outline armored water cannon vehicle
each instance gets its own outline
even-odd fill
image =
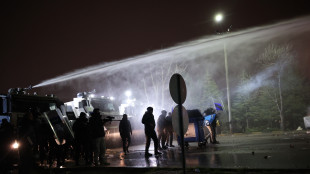
[[[8,94],[0,94],[0,120],[2,125],[2,118],[12,126],[12,140],[11,145],[9,150],[17,156],[18,156],[19,144],[22,146],[24,145],[19,143],[23,137],[19,135],[22,133],[20,128],[21,128],[25,119],[27,114],[31,113],[38,124],[44,124],[48,128],[53,131],[56,142],[58,138],[57,131],[57,127],[61,126],[69,137],[68,136],[66,140],[73,139],[74,136],[71,128],[69,124],[69,121],[66,115],[64,103],[60,100],[53,94],[47,95],[39,95],[36,93],[30,94],[29,91],[31,88],[31,86],[27,88],[11,88],[8,92]],[[18,157],[15,158],[18,159]]]
[[[28,93],[31,88],[31,86],[27,88],[13,88],[9,89],[8,94],[0,94],[0,117],[7,118],[13,126],[17,129],[19,125],[19,120],[23,119],[24,115],[29,111],[33,112],[38,119],[45,118],[44,113],[48,115],[49,112],[57,112],[57,115],[64,123],[67,119],[68,121],[65,108],[64,103],[53,94],[42,95],[38,95],[36,92],[32,94]]]
[[[107,97],[99,95],[97,95],[95,90],[91,92],[81,92],[77,93],[77,97],[75,98],[71,101],[65,103],[65,105],[68,117],[71,120],[78,118],[81,112],[85,112],[88,117],[90,117],[92,113],[95,108],[98,108],[102,119],[103,121],[107,122],[105,125],[106,133],[106,137],[110,143],[111,142],[118,141],[119,137],[119,122],[122,118],[122,115],[120,115],[118,104],[116,102],[113,97]]]
[[[118,120],[118,121],[122,119],[122,117],[119,112],[119,108],[115,101],[113,97],[109,97],[99,96],[95,94],[95,90],[91,92],[82,92],[78,93],[76,98],[73,98],[73,100],[65,103],[66,108],[67,112],[72,112],[70,113],[74,114],[75,118],[78,118],[81,112],[85,112],[89,118],[95,107],[96,108],[98,108],[100,112],[100,115],[102,115],[102,119],[109,119],[114,118],[111,120],[115,121]]]

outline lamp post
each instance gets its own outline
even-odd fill
[[[227,53],[226,48],[226,44],[224,41],[224,47],[223,45],[224,53],[225,69],[226,80],[227,92],[227,99],[228,109],[228,113],[229,125],[230,133],[232,133],[232,129],[231,116],[231,109],[230,96],[229,79],[228,70]],[[216,23],[221,23],[223,19],[223,15],[219,13],[215,15],[214,19]]]

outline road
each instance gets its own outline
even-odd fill
[[[187,173],[202,173],[212,171],[219,173],[238,173],[242,170],[242,173],[310,173],[310,134],[307,134],[306,131],[297,131],[293,132],[284,132],[262,133],[223,135],[218,135],[219,144],[205,144],[207,145],[199,148],[197,142],[189,143],[189,147],[185,150],[186,164],[186,169]],[[161,173],[182,172],[181,150],[178,146],[175,140],[175,147],[164,150],[162,155],[158,157],[153,156],[149,158],[144,158],[144,144],[129,147],[130,153],[124,156],[121,148],[107,149],[108,162],[112,164],[108,166],[95,167],[83,166],[75,166],[73,161],[68,160],[63,168],[59,169],[44,169],[44,171],[52,172],[70,173],[74,170],[74,173],[84,173],[86,172],[97,173],[101,171],[109,171],[114,174],[134,171],[138,173]],[[151,147],[151,153],[154,151]]]

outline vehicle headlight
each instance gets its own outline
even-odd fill
[[[19,147],[19,143],[15,140],[14,144],[13,142],[11,146],[13,149],[18,149]]]

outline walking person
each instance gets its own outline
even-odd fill
[[[153,113],[153,109],[152,107],[148,107],[146,112],[145,113],[142,118],[142,123],[144,124],[145,130],[146,141],[145,152],[145,157],[149,157],[153,155],[149,153],[150,142],[151,140],[152,139],[154,143],[154,149],[155,155],[158,155],[163,154],[158,151],[158,141],[157,136],[155,130],[155,126],[156,126],[154,117]]]
[[[105,157],[106,149],[105,139],[105,134],[104,127],[105,121],[101,119],[101,117],[100,112],[98,108],[95,108],[93,111],[89,120],[89,122],[91,133],[92,143],[94,155],[94,162],[95,166],[98,166],[99,164],[99,160],[101,165],[109,165],[111,164],[107,162]]]
[[[121,121],[120,120],[119,128],[119,132],[122,140],[123,146],[123,151],[125,154],[125,155],[130,152],[129,151],[128,149],[130,145],[131,141],[132,130],[130,122],[128,119],[128,116],[125,114],[123,114],[123,117]]]

